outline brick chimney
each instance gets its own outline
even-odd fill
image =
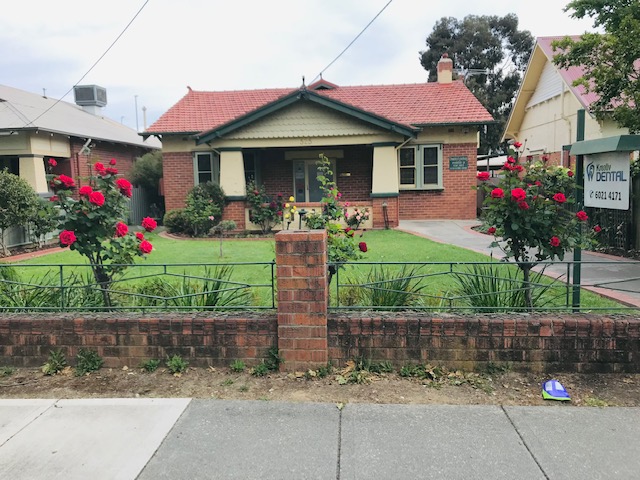
[[[447,84],[452,82],[453,70],[453,61],[449,58],[447,53],[444,53],[441,58],[438,62],[437,67],[437,79],[438,83],[443,84]]]

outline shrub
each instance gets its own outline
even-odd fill
[[[225,200],[224,192],[220,186],[211,182],[197,185],[191,189],[186,198],[186,206],[184,210],[184,215],[187,221],[193,236],[203,236],[207,235],[213,226],[220,222],[223,213]]]
[[[233,372],[237,373],[241,373],[245,371],[246,367],[246,364],[241,360],[235,360],[232,364],[231,362],[230,368]]]
[[[11,254],[6,244],[6,234],[9,228],[26,225],[34,217],[37,207],[37,202],[38,198],[33,188],[23,179],[16,175],[10,173],[5,169],[0,171],[0,207],[0,246],[5,257]]]
[[[285,208],[285,202],[282,193],[279,193],[274,197],[267,196],[264,185],[258,186],[252,181],[246,185],[247,195],[247,200],[250,209],[249,218],[252,223],[259,226],[263,234],[269,233],[276,224],[282,222]]]
[[[44,244],[46,235],[54,231],[57,225],[58,221],[57,219],[58,213],[55,206],[51,201],[38,197],[37,202],[37,208],[29,221],[29,230],[33,241],[40,249]]]
[[[194,234],[190,227],[188,219],[185,213],[185,209],[175,209],[169,211],[165,214],[163,219],[163,223],[167,230],[171,233],[184,233],[190,235]]]
[[[88,373],[96,371],[100,369],[103,364],[103,360],[97,352],[91,350],[81,349],[78,352],[76,359],[76,363],[75,376],[82,376]]]
[[[340,300],[350,305],[359,305],[377,307],[397,307],[408,308],[421,303],[421,293],[427,286],[418,266],[403,265],[398,271],[384,266],[374,266],[363,279],[348,279],[349,286],[340,292]]]

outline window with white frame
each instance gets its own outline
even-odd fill
[[[208,182],[219,183],[220,176],[219,175],[219,156],[214,152],[196,152],[194,155],[194,169],[195,185]]]
[[[400,189],[429,189],[442,188],[442,145],[416,145],[401,148],[398,153],[398,158]]]

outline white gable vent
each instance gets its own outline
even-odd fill
[[[74,89],[75,103],[80,106],[88,106],[103,107],[107,105],[107,96],[105,88],[95,85],[86,85],[84,86],[75,86]]]

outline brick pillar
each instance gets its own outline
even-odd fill
[[[278,349],[284,360],[282,369],[288,371],[300,371],[324,365],[328,362],[327,319],[328,288],[327,277],[327,238],[325,229],[310,231],[282,231],[275,234],[278,299]]]

